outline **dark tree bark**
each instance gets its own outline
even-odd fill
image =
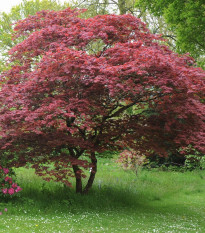
[[[82,181],[81,172],[78,166],[76,165],[71,166],[73,167],[74,175],[75,173],[76,183],[76,193],[81,193],[82,195]]]
[[[83,191],[83,194],[87,194],[91,188],[93,184],[97,170],[97,160],[95,154],[95,152],[91,152],[91,157],[92,167],[91,171],[90,176],[86,185]]]

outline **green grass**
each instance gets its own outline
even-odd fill
[[[104,159],[100,159],[98,166],[98,171],[94,186],[89,195],[82,196],[75,194],[73,189],[66,188],[59,184],[50,182],[46,183],[34,174],[33,170],[24,169],[22,168],[17,170],[18,182],[23,189],[20,198],[9,201],[8,203],[0,202],[0,211],[7,207],[9,212],[4,212],[0,217],[0,232],[29,232],[61,233],[68,232],[201,232],[205,232],[205,171],[199,171],[180,173],[181,172],[152,170],[153,171],[141,170],[137,176],[131,172],[121,170],[114,162]]]

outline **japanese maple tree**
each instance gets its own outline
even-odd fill
[[[10,61],[13,65],[11,69],[1,74],[0,107],[0,124],[1,132],[0,141],[1,163],[5,163],[9,167],[18,167],[23,166],[28,162],[32,163],[38,174],[43,176],[46,180],[52,179],[70,185],[69,177],[73,175],[76,179],[76,191],[82,193],[88,192],[93,183],[97,169],[96,152],[111,151],[122,151],[126,146],[148,156],[156,153],[162,156],[166,156],[168,152],[190,144],[199,151],[203,152],[205,139],[204,127],[204,105],[201,101],[204,97],[204,82],[205,72],[200,68],[196,68],[192,59],[186,55],[180,56],[164,46],[160,36],[151,34],[143,22],[131,15],[106,15],[85,19],[77,17],[84,10],[76,10],[67,9],[60,11],[42,11],[17,23],[15,29],[15,37],[25,35],[27,39],[13,47],[10,51]],[[83,170],[88,168],[91,170],[86,187],[82,187]]]

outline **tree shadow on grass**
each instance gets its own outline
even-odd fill
[[[167,202],[159,197],[158,196],[145,194],[141,193],[131,189],[127,189],[122,187],[108,186],[99,187],[95,185],[88,195],[81,195],[75,193],[74,189],[57,185],[52,185],[44,183],[41,188],[37,187],[32,187],[28,188],[23,192],[21,196],[15,199],[8,200],[10,202],[18,208],[25,211],[25,212],[34,214],[39,212],[44,213],[72,213],[81,213],[92,212],[99,213],[113,211],[117,212],[122,210],[127,213],[133,213],[135,212],[147,214],[181,214],[182,215],[187,212],[195,212],[188,206],[182,203],[178,204],[169,201]]]

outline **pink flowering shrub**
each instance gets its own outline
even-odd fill
[[[11,196],[15,195],[22,190],[13,180],[11,176],[11,171],[7,168],[2,168],[0,165],[0,196]]]
[[[125,170],[132,170],[136,172],[137,175],[138,168],[143,165],[147,163],[147,161],[145,156],[140,154],[138,151],[135,151],[130,149],[126,149],[121,153],[120,153],[118,158],[116,162]]]

